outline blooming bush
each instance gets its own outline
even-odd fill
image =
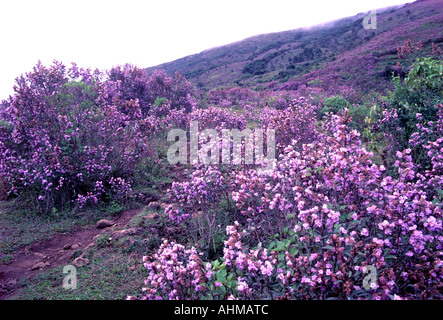
[[[133,99],[138,99],[141,109],[143,115],[146,115],[151,107],[159,97],[169,100],[172,108],[177,109],[185,109],[188,113],[198,104],[196,99],[197,93],[194,87],[183,76],[176,74],[174,78],[167,76],[165,72],[161,70],[155,70],[150,76],[145,70],[129,64],[122,65],[111,68],[108,73],[108,80],[106,84],[108,102],[115,104],[119,100],[124,102]]]
[[[168,191],[169,199],[172,204],[167,207],[165,211],[173,221],[180,222],[186,222],[188,227],[187,230],[188,237],[192,238],[196,244],[199,240],[203,240],[203,246],[208,249],[212,247],[215,251],[216,244],[214,242],[215,235],[219,233],[221,228],[220,224],[226,224],[226,217],[222,217],[225,213],[220,210],[222,200],[230,202],[228,191],[230,181],[226,181],[224,175],[214,166],[209,165],[207,166],[202,166],[192,172],[189,182],[174,182]]]
[[[300,99],[297,101],[294,100],[292,105],[285,109],[281,110],[277,110],[270,108],[264,108],[260,116],[260,124],[263,129],[275,129],[276,143],[278,151],[282,151],[293,139],[297,139],[298,143],[298,147],[315,139],[316,130],[315,132],[314,127],[316,120],[316,107],[307,103],[304,99]]]
[[[97,203],[115,192],[121,194],[131,189],[130,181],[138,166],[149,153],[145,138],[141,134],[138,123],[113,105],[101,105],[97,103],[100,93],[100,76],[87,70],[78,69],[75,65],[68,70],[63,64],[56,62],[52,66],[46,67],[39,63],[33,71],[17,79],[14,95],[9,103],[8,118],[3,120],[0,138],[1,158],[0,175],[2,180],[6,182],[10,196],[25,194],[39,211],[49,211],[54,207],[64,208],[75,202],[81,207],[88,203]]]
[[[238,115],[233,112],[229,112],[228,110],[214,107],[210,107],[207,109],[197,109],[189,114],[189,121],[199,121],[199,130],[208,129],[214,129],[220,132],[222,128],[223,129],[236,129],[243,130],[246,126],[246,118],[242,115]]]
[[[411,155],[413,151],[409,149],[395,152],[394,169],[388,171],[385,166],[372,163],[372,154],[363,147],[357,131],[347,126],[351,121],[346,109],[342,115],[331,115],[325,119],[320,128],[313,128],[315,140],[300,145],[296,139],[287,146],[280,158],[273,174],[264,176],[246,168],[234,174],[232,197],[242,217],[239,221],[227,226],[222,256],[212,261],[198,263],[198,273],[202,278],[194,277],[192,290],[179,298],[246,299],[442,299],[440,284],[443,277],[442,252],[442,206],[435,188],[441,181],[441,138],[427,144],[432,169],[422,174],[418,171]],[[160,292],[145,298],[165,297],[165,291]],[[165,273],[157,269],[152,274],[157,279]],[[173,272],[170,279],[179,279],[184,276]],[[185,206],[188,200],[182,198],[181,206]],[[189,259],[188,266],[197,266]]]

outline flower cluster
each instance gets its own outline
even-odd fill
[[[26,194],[38,211],[50,211],[53,207],[64,208],[73,203],[83,206],[88,203],[94,204],[115,193],[120,195],[131,188],[131,179],[141,163],[150,153],[147,137],[143,135],[140,129],[141,114],[138,100],[131,99],[121,103],[114,99],[117,104],[107,104],[110,100],[106,96],[121,87],[110,85],[104,74],[78,68],[75,64],[69,69],[61,63],[55,62],[50,68],[38,63],[32,71],[16,79],[15,93],[7,103],[7,116],[3,120],[0,130],[0,147],[1,151],[0,178],[7,186],[10,197]]]
[[[284,151],[274,173],[263,177],[253,170],[241,170],[236,172],[232,197],[241,214],[247,218],[243,225],[246,231],[240,232],[240,223],[228,227],[221,262],[211,262],[207,277],[210,293],[216,296],[243,298],[324,299],[329,298],[350,299],[391,299],[442,298],[437,284],[443,279],[442,250],[442,208],[434,201],[435,193],[429,184],[434,186],[441,181],[441,138],[427,144],[433,168],[421,174],[414,163],[411,149],[395,152],[394,173],[389,175],[384,165],[373,164],[372,154],[363,147],[357,131],[348,127],[350,119],[345,110],[344,115],[335,115],[325,119],[321,128],[315,128],[315,141],[300,146],[295,139]],[[368,270],[377,270],[371,277]]]
[[[189,122],[194,121],[199,121],[199,130],[208,129],[206,128],[213,129],[219,131],[222,129],[236,129],[243,130],[246,126],[246,118],[242,115],[238,115],[232,111],[232,113],[225,109],[218,108],[214,107],[210,107],[207,109],[197,109],[189,114]]]
[[[264,108],[260,117],[260,123],[263,128],[275,129],[276,141],[278,149],[281,150],[289,144],[293,139],[297,139],[299,147],[304,143],[308,143],[314,140],[316,132],[314,128],[316,120],[316,115],[315,113],[316,107],[307,103],[302,98],[298,101],[294,100],[292,105],[282,110],[277,110],[270,108]]]
[[[146,70],[129,64],[124,64],[126,65],[113,67],[107,74],[108,80],[105,86],[105,100],[109,103],[115,104],[116,100],[124,102],[136,98],[139,102],[142,114],[146,115],[152,106],[158,98],[163,98],[169,100],[172,108],[177,109],[183,108],[189,113],[197,104],[196,99],[197,93],[195,89],[183,76],[176,74],[174,78],[167,76],[163,70],[155,70],[150,76]]]
[[[227,186],[224,180],[222,173],[213,166],[200,166],[202,167],[192,172],[190,181],[182,182],[173,182],[172,186],[168,190],[170,202],[176,205],[171,205],[168,210],[170,218],[179,222],[189,218],[192,215],[196,215],[200,211],[211,211],[216,209],[218,204],[226,191]]]
[[[207,290],[207,279],[204,265],[203,264],[200,255],[194,247],[187,249],[182,245],[164,240],[157,253],[150,257],[147,256],[143,257],[144,265],[149,271],[149,276],[145,281],[145,286],[143,290],[145,293],[144,299],[155,300],[161,300],[165,299],[172,300],[197,299]]]

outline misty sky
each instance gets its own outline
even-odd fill
[[[46,0],[30,1],[13,0],[0,2],[0,100],[7,98],[13,92],[12,88],[16,77],[31,70],[39,59],[48,66],[55,59],[63,62],[67,65],[74,61],[81,67],[108,69],[118,64],[131,63],[140,67],[147,67],[170,61],[214,47],[226,44],[259,34],[289,30],[321,23],[340,18],[368,12],[374,9],[411,2],[407,0],[327,0],[323,1],[315,0],[266,0],[234,0],[212,1],[208,0],[114,1],[89,0],[63,1]]]

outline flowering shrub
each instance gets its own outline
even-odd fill
[[[39,63],[33,71],[17,79],[17,85],[8,110],[9,118],[4,120],[0,135],[1,161],[0,171],[1,179],[7,183],[10,195],[26,194],[40,211],[48,211],[55,207],[69,206],[72,201],[82,206],[88,203],[96,203],[115,192],[121,194],[131,189],[130,180],[137,167],[149,153],[145,139],[138,128],[137,122],[133,121],[116,106],[110,105],[99,105],[96,101],[100,95],[98,75],[74,66],[68,70],[63,64],[55,62],[53,66],[45,67]]]
[[[206,290],[206,285],[207,279],[204,270],[200,255],[194,247],[187,249],[182,245],[164,240],[158,251],[150,262],[148,257],[143,257],[144,265],[151,272],[148,278],[145,282],[146,287],[142,290],[147,293],[145,299],[160,300],[166,299],[173,300],[196,299]]]
[[[357,131],[346,102],[336,114],[326,113],[318,123],[317,108],[296,92],[268,91],[235,88],[211,91],[207,95],[210,107],[197,110],[193,87],[181,76],[169,77],[161,71],[148,75],[142,70],[131,66],[117,67],[105,74],[55,62],[50,68],[38,64],[33,71],[17,79],[14,96],[2,103],[0,113],[0,183],[10,196],[26,196],[38,210],[46,212],[75,204],[81,207],[105,200],[123,200],[137,183],[148,178],[150,164],[162,165],[160,155],[167,129],[188,128],[193,120],[199,123],[199,129],[246,129],[246,118],[256,121],[260,129],[275,129],[279,156],[274,170],[265,175],[248,163],[206,164],[191,167],[187,179],[172,184],[166,192],[171,204],[164,210],[170,219],[185,230],[185,239],[191,246],[165,240],[154,255],[143,259],[149,274],[143,290],[148,299],[441,299],[443,236],[443,105],[436,103],[426,116],[416,110],[405,118],[405,111],[388,104],[372,108],[365,120],[365,137],[372,142],[379,137],[385,149],[374,154]],[[353,91],[343,86],[335,93],[353,101]],[[214,151],[207,144],[197,152]],[[211,139],[221,151],[224,145]],[[234,143],[228,140],[229,151],[233,151]],[[420,76],[417,81],[428,83]]]
[[[189,121],[199,121],[199,131],[207,128],[214,129],[221,132],[221,129],[236,129],[243,130],[246,126],[246,120],[244,116],[229,112],[228,110],[214,107],[210,107],[207,109],[197,109],[189,114]]]
[[[168,188],[169,199],[172,204],[167,207],[165,211],[173,221],[182,222],[186,222],[188,227],[187,230],[188,237],[192,238],[195,244],[202,239],[204,247],[208,249],[212,246],[215,251],[214,237],[221,229],[220,223],[226,223],[223,216],[225,213],[220,210],[222,200],[230,202],[228,191],[229,183],[224,176],[215,166],[208,165],[202,166],[192,172],[189,182],[174,182],[169,190]]]
[[[182,75],[176,74],[174,78],[168,77],[164,71],[160,70],[155,70],[151,76],[144,70],[129,64],[122,66],[117,66],[108,71],[108,80],[106,84],[107,92],[106,98],[115,104],[116,100],[127,101],[133,99],[138,99],[142,113],[146,115],[151,107],[158,98],[164,98],[169,100],[172,108],[179,109],[184,108],[188,113],[197,105],[196,97],[197,93],[193,86]]]
[[[372,160],[373,155],[362,146],[358,132],[347,125],[351,122],[346,109],[342,115],[329,115],[319,128],[313,128],[315,140],[300,145],[296,139],[286,147],[273,174],[261,177],[255,170],[241,170],[234,175],[232,198],[243,218],[226,228],[227,233],[222,256],[210,262],[199,263],[198,273],[202,278],[194,278],[193,290],[180,298],[248,299],[442,299],[440,284],[443,277],[442,252],[442,209],[439,201],[440,193],[434,189],[441,183],[441,137],[425,146],[433,168],[422,173],[418,171],[411,155],[413,150],[396,151],[391,175],[384,165],[375,165]],[[165,272],[157,270],[151,274],[159,278]],[[174,273],[169,278],[178,279],[183,275]],[[184,207],[189,200],[177,200]],[[196,266],[191,260],[187,265]],[[164,298],[165,292],[158,294]]]
[[[275,109],[268,108],[264,108],[260,117],[260,126],[265,129],[269,128],[275,130],[277,149],[280,151],[294,139],[298,140],[298,146],[313,141],[315,138],[316,131],[313,129],[316,121],[315,113],[316,107],[305,102],[304,99],[300,99],[285,109],[276,111]]]

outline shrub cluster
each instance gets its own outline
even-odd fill
[[[299,144],[296,138],[286,147],[273,174],[261,177],[256,170],[245,169],[233,173],[232,198],[240,215],[238,220],[226,226],[226,236],[222,256],[211,261],[203,261],[201,249],[193,247],[179,256],[170,254],[179,245],[167,242],[152,262],[146,261],[146,266],[150,271],[150,276],[146,283],[147,299],[267,299],[442,299],[440,284],[443,277],[442,254],[442,227],[441,186],[442,158],[441,137],[424,145],[432,167],[421,174],[414,163],[411,148],[396,152],[392,171],[373,162],[373,153],[363,148],[358,131],[347,126],[351,121],[346,109],[343,115],[329,115],[319,128],[312,127],[312,141]],[[181,207],[192,206],[192,200],[177,199]],[[158,264],[161,259],[168,261],[167,265]],[[212,210],[202,210],[201,216]]]
[[[2,103],[0,126],[0,179],[5,192],[11,197],[20,196],[27,199],[38,212],[50,212],[54,208],[64,210],[76,205],[82,207],[88,204],[96,204],[103,200],[123,199],[131,189],[133,182],[157,160],[155,156],[156,146],[152,139],[158,133],[166,130],[168,126],[186,124],[187,118],[185,111],[193,107],[192,86],[182,77],[170,78],[160,71],[149,77],[144,70],[128,65],[114,68],[108,73],[81,69],[74,64],[69,68],[56,60],[53,65],[46,67],[39,62],[32,71],[16,79],[15,94]],[[161,98],[167,101],[164,105],[155,102]]]

